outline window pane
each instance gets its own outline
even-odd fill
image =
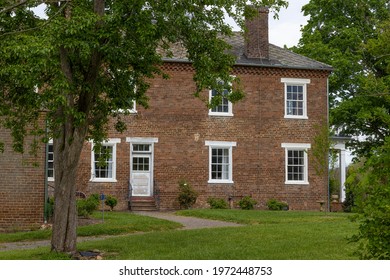
[[[95,152],[94,154],[95,168],[95,177],[98,178],[112,178],[113,160],[113,146],[102,146],[100,152]],[[99,159],[104,158],[103,162]]]
[[[212,151],[211,173],[211,179],[224,180],[229,180],[229,167],[230,169],[229,160],[229,149],[223,148],[213,148]]]
[[[229,113],[229,102],[227,98],[223,97],[221,103],[217,106],[211,109],[212,112]],[[216,90],[212,90],[211,93],[211,97],[215,97],[218,94]],[[222,93],[222,96],[227,95],[228,95],[228,91],[226,90],[225,89]]]
[[[133,144],[133,151],[144,151],[149,152],[150,150],[150,146],[152,145],[148,144]]]
[[[305,175],[305,155],[303,150],[288,150],[287,153],[287,180],[292,181],[304,181]]]
[[[47,174],[48,178],[53,178],[54,176],[54,151],[53,144],[48,144],[48,150],[47,159],[48,157],[47,166]]]
[[[295,85],[294,86],[290,85],[291,86],[287,86],[286,97],[286,106],[287,106],[286,110],[286,114],[289,115],[296,115],[303,116],[304,97],[303,92],[303,86]]]
[[[133,157],[133,171],[149,171],[149,158],[147,157]]]

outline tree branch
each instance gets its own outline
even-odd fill
[[[5,13],[11,11],[16,8],[23,5],[27,4],[29,0],[21,0],[21,1],[10,6],[6,7],[1,10],[0,9],[0,14]]]
[[[0,34],[0,38],[9,35],[18,34],[26,32],[28,32],[40,29],[46,26],[56,17],[62,12],[70,1],[68,0],[67,1],[63,1],[61,2],[66,2],[54,15],[54,16],[50,18],[42,24],[36,27],[28,29],[23,30],[19,30],[10,32],[5,32],[7,33]],[[29,0],[25,0],[27,1]]]

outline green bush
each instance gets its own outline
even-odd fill
[[[105,204],[105,205],[109,206],[111,211],[113,211],[113,209],[117,204],[117,199],[113,196],[109,195],[106,197]]]
[[[85,199],[78,199],[77,202],[77,210],[78,216],[82,216],[86,218],[88,218],[93,212],[93,211],[97,210],[97,209],[99,205],[99,196],[98,194],[94,194]]]
[[[54,197],[51,197],[47,199],[46,203],[45,214],[47,219],[50,220],[51,220],[51,219],[54,215]]]
[[[271,199],[267,202],[267,206],[269,210],[288,210],[288,204],[284,202],[279,201],[275,199]]]
[[[229,207],[228,203],[223,199],[221,198],[209,197],[207,200],[207,202],[210,206],[211,209],[228,209]]]
[[[89,199],[96,201],[99,205],[100,199],[100,195],[97,193],[93,193],[95,194],[91,194],[88,199]]]
[[[250,210],[254,209],[254,207],[257,203],[254,199],[249,196],[245,196],[240,200],[238,202],[239,207],[244,210]]]
[[[191,208],[196,201],[198,196],[197,192],[195,192],[191,186],[184,180],[179,182],[179,190],[178,201],[180,205],[181,208],[187,209]]]

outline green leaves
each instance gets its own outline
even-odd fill
[[[390,169],[390,58],[390,2],[385,0],[353,0],[349,1],[335,0],[330,1],[320,0],[312,0],[302,8],[305,14],[310,16],[308,23],[303,29],[303,35],[296,50],[303,54],[332,65],[335,69],[329,81],[331,110],[330,115],[332,125],[344,134],[363,137],[352,140],[350,144],[358,156],[365,159],[362,168],[347,180],[351,193],[356,204],[355,210],[359,211],[359,233],[352,239],[360,243],[359,257],[366,259],[390,259],[390,183],[389,179]]]
[[[377,147],[383,144],[385,136],[390,135],[389,118],[390,103],[388,98],[389,94],[389,58],[390,52],[389,48],[390,42],[389,28],[390,13],[388,0],[374,0],[366,1],[358,0],[348,1],[334,0],[330,1],[312,0],[303,7],[304,14],[311,16],[309,22],[303,29],[303,35],[297,48],[298,52],[334,66],[334,71],[329,80],[330,102],[331,107],[330,116],[332,125],[344,134],[356,136],[363,135],[367,136],[366,141],[355,141],[351,143],[358,156],[369,156],[372,147]]]
[[[243,25],[243,16],[248,13],[246,1],[221,0],[217,1],[149,1],[139,0],[131,1],[77,0],[69,2],[51,2],[46,4],[46,19],[40,19],[28,8],[38,6],[41,1],[26,1],[14,6],[12,1],[1,0],[0,29],[0,115],[8,118],[7,127],[12,128],[20,142],[30,129],[25,129],[26,125],[37,118],[39,111],[45,111],[51,133],[57,132],[60,127],[65,125],[75,127],[86,126],[88,130],[88,138],[104,139],[106,125],[110,116],[116,116],[116,112],[121,109],[125,111],[132,108],[133,100],[145,107],[149,106],[146,94],[150,79],[157,75],[167,76],[160,69],[163,54],[161,48],[168,54],[172,43],[179,42],[185,46],[195,69],[194,81],[197,87],[196,96],[202,91],[218,87],[217,81],[222,80],[229,88],[228,100],[235,102],[244,96],[238,82],[231,88],[230,72],[236,59],[226,52],[229,47],[222,38],[231,34],[231,30],[224,20],[226,13]],[[287,6],[287,1],[281,0],[250,1],[253,6],[268,5],[276,13],[282,7]],[[121,131],[125,130],[124,122],[118,120],[116,128]],[[104,14],[97,8],[103,4],[105,8]]]
[[[390,259],[390,182],[389,178],[390,170],[390,138],[387,137],[382,147],[372,152],[373,156],[370,157],[365,164],[359,171],[360,180],[355,181],[355,185],[351,185],[352,191],[356,205],[355,210],[357,211],[360,224],[358,233],[353,237],[352,241],[359,242],[360,246],[358,252],[361,258],[366,259]]]

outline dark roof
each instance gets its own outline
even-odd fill
[[[284,68],[308,69],[323,70],[331,71],[332,67],[328,65],[295,53],[291,51],[269,43],[269,59],[253,59],[247,58],[244,54],[244,38],[241,32],[234,32],[233,36],[226,38],[226,40],[232,47],[231,51],[237,58],[236,65],[253,66],[260,66]],[[171,46],[172,57],[164,58],[164,61],[189,62],[186,55],[186,51],[183,45],[179,43],[177,43]]]

